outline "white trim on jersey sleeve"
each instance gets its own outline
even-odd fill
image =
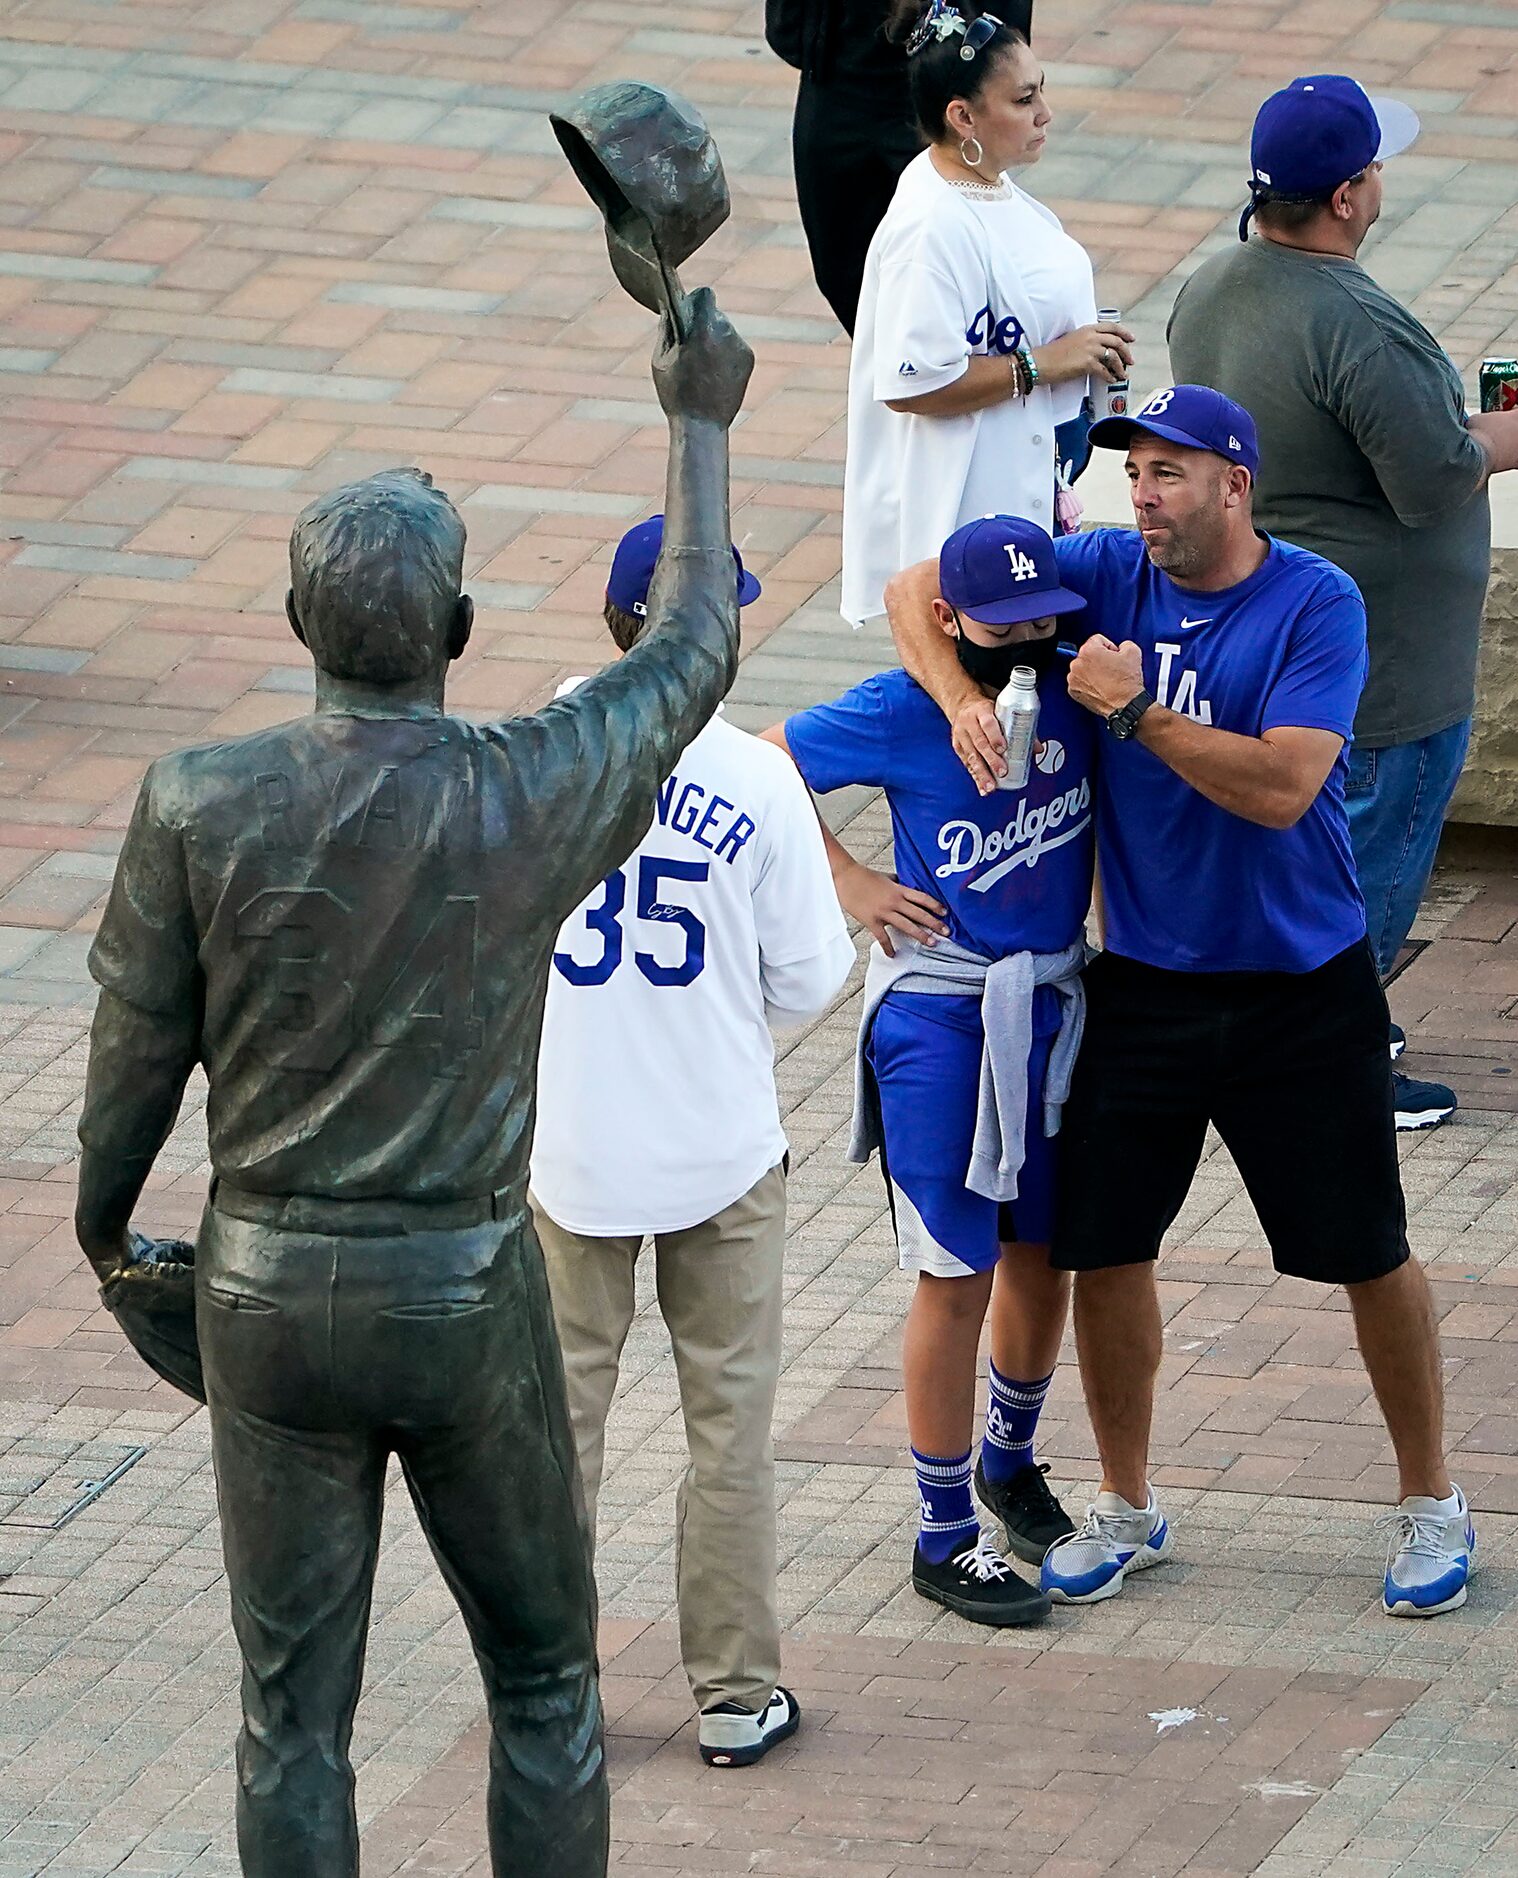
[[[882,403],[929,393],[955,383],[968,369],[971,352],[966,336],[972,313],[965,310],[962,286],[940,263],[911,252],[883,260],[879,278],[871,364],[871,386],[875,401]]]
[[[753,894],[754,914],[760,949],[760,978],[768,1022],[782,1028],[798,1028],[825,1010],[848,976],[856,957],[835,889],[816,810],[807,787],[789,755],[775,748],[771,786]]]
[[[799,1029],[822,1015],[844,985],[856,961],[855,946],[846,931],[840,931],[825,948],[803,959],[779,964],[769,960],[761,960],[761,983],[767,1020],[775,1030]]]

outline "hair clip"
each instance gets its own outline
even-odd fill
[[[944,0],[930,0],[929,7],[906,42],[906,55],[910,57],[924,49],[930,43],[941,43],[947,39],[967,33],[967,23],[961,14]]]

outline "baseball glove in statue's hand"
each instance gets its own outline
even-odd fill
[[[206,1400],[195,1322],[194,1281],[194,1245],[182,1240],[154,1240],[134,1230],[130,1235],[128,1257],[103,1280],[100,1296],[138,1353],[156,1373],[198,1401]]]

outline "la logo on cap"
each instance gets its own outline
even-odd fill
[[[1026,552],[1015,544],[1004,544],[1008,555],[1012,578],[1018,582],[1038,578],[1038,569],[1036,564]]]

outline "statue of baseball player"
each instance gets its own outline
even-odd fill
[[[387,1462],[395,1454],[439,1565],[460,1604],[483,1675],[491,1724],[488,1824],[493,1871],[545,1878],[597,1878],[608,1862],[607,1797],[595,1652],[595,1603],[558,1347],[526,1190],[539,1032],[550,957],[563,918],[630,852],[649,824],[658,787],[732,682],[739,634],[728,511],[727,436],[753,365],[749,350],[703,292],[666,311],[653,373],[671,428],[665,542],[644,639],[616,666],[536,715],[482,726],[444,714],[444,673],[468,642],[473,608],[461,585],[466,530],[452,504],[420,471],[396,470],[332,492],[305,509],[292,531],[289,621],[316,661],[316,710],[305,720],[158,759],[146,775],[90,964],[100,988],[83,1116],[77,1231],[111,1306],[150,1362],[207,1402],[246,1717],[237,1752],[239,1851],[248,1878],[355,1878],[359,1854],[348,1741],[361,1678]],[[196,1248],[155,1245],[130,1231],[130,1218],[196,1062],[206,1067],[212,1188]]]

